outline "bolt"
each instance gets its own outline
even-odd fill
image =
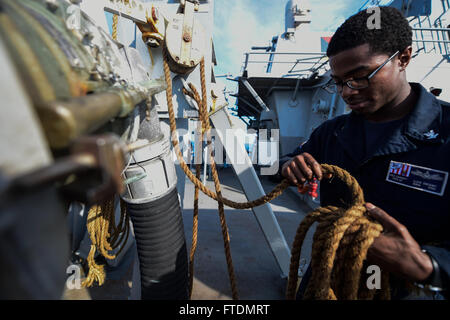
[[[102,79],[101,75],[96,71],[94,70],[90,72],[90,80],[97,81],[103,80]]]
[[[145,42],[147,46],[154,48],[156,48],[160,46],[160,42],[156,39],[151,38],[147,38]]]
[[[183,36],[183,40],[186,42],[190,42],[192,39],[191,35],[187,33],[186,32]]]
[[[81,61],[77,58],[73,59],[72,62],[73,66],[80,68],[81,66]]]
[[[110,82],[114,83],[118,80],[117,79],[116,75],[112,72],[110,72],[109,77],[109,81],[112,81]]]
[[[83,41],[81,41],[85,44],[90,44],[94,37],[94,34],[93,33],[88,31],[84,34]]]
[[[59,5],[57,1],[55,0],[47,0],[45,1],[47,6],[47,7],[50,11],[54,12],[58,9]]]

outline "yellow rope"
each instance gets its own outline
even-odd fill
[[[100,205],[93,205],[88,212],[87,223],[87,228],[91,241],[91,246],[87,261],[89,270],[86,278],[82,284],[85,287],[90,287],[96,282],[101,286],[104,282],[106,277],[103,265],[99,265],[95,260],[96,251],[107,259],[112,260],[122,251],[129,235],[129,216],[126,211],[125,204],[121,199],[121,218],[118,226],[115,225],[114,198]],[[108,252],[119,247],[122,246],[114,256]]]
[[[104,267],[99,265],[95,262],[95,255],[97,244],[98,237],[96,233],[96,228],[97,222],[99,215],[100,210],[101,210],[99,206],[95,205],[89,211],[88,216],[87,229],[89,233],[91,241],[91,246],[90,251],[88,255],[87,262],[89,267],[89,271],[87,277],[81,284],[85,287],[90,287],[94,282],[98,282],[101,286],[104,282],[105,278]]]
[[[112,38],[117,41],[118,33],[118,18],[119,18],[117,14],[114,14],[113,16],[112,33]]]

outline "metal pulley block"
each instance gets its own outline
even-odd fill
[[[166,30],[166,48],[169,59],[169,66],[172,72],[183,74],[189,73],[199,64],[203,57],[206,49],[206,37],[204,28],[194,16],[196,4],[191,1],[184,1],[184,13],[177,14],[169,23]]]

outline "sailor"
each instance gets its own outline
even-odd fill
[[[338,92],[351,110],[349,114],[342,115],[325,122],[313,131],[308,141],[280,161],[280,174],[295,184],[302,183],[315,177],[323,179],[320,163],[336,165],[350,172],[357,180],[363,189],[368,213],[383,225],[383,232],[373,243],[368,252],[367,259],[369,263],[377,265],[391,274],[392,299],[405,299],[408,295],[401,284],[405,279],[423,289],[430,298],[447,298],[450,274],[450,189],[448,182],[450,167],[450,104],[439,100],[418,83],[408,83],[405,71],[412,58],[412,31],[407,21],[399,11],[391,7],[380,7],[381,28],[368,28],[369,13],[362,11],[346,20],[337,30],[330,42],[327,52],[329,58],[332,79],[327,88]],[[342,204],[340,189],[345,188],[338,179],[325,179],[320,185],[321,206]],[[307,284],[309,269],[301,282],[298,297],[302,295]]]

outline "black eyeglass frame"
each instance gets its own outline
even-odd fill
[[[374,77],[377,73],[380,70],[390,61],[397,55],[398,55],[400,51],[397,51],[391,56],[382,64],[376,69],[367,76],[366,77],[356,78],[338,83],[334,82],[335,81],[331,79],[326,85],[321,88],[325,89],[327,92],[331,93],[335,93],[343,91],[344,84],[345,85],[354,90],[360,90],[368,88],[370,85],[370,79]],[[362,80],[367,81],[367,85],[356,86],[351,84],[351,82],[357,81],[361,81]]]

